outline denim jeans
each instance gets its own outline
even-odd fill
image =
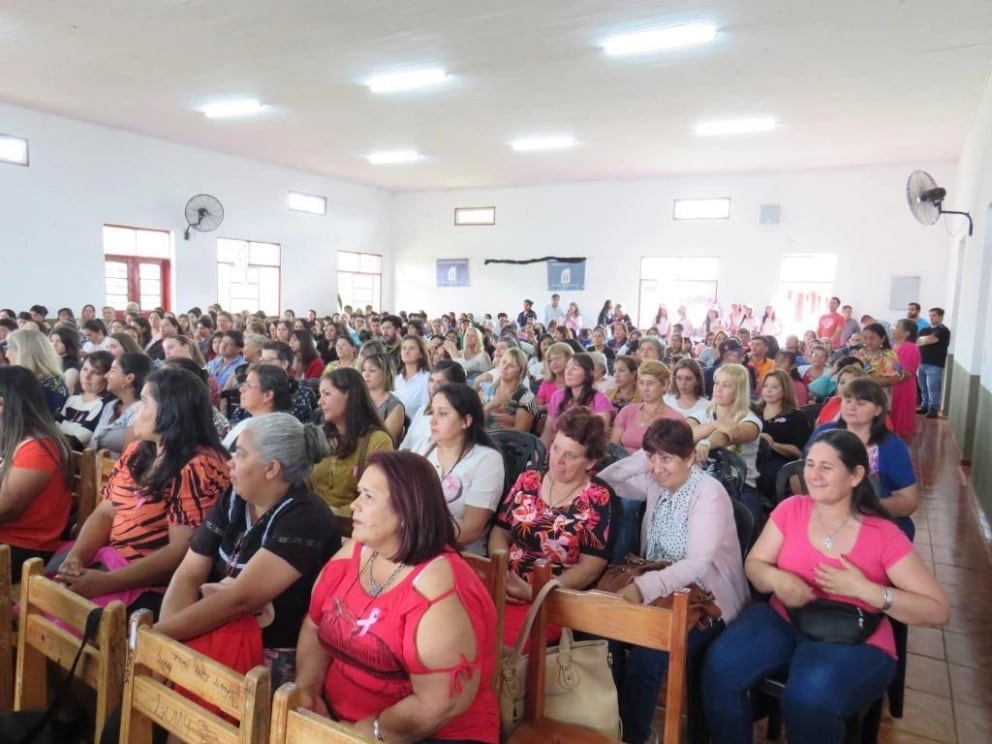
[[[789,740],[809,744],[838,744],[844,741],[846,718],[885,693],[895,673],[896,659],[881,650],[863,643],[851,646],[813,641],[805,638],[767,604],[761,603],[748,607],[708,649],[703,667],[703,695],[708,727],[713,741],[723,744],[749,743],[753,741],[753,714],[749,693],[764,677],[787,671],[788,679],[781,705]]]
[[[918,371],[918,381],[921,392],[922,407],[933,411],[939,411],[941,404],[941,390],[944,368],[929,364],[920,364]]]
[[[623,741],[629,744],[642,744],[649,739],[660,688],[668,667],[669,653],[647,648],[611,642],[612,669],[619,696],[620,712],[623,728]],[[695,628],[690,631],[687,638],[687,655],[690,659],[696,654],[703,652],[708,645],[725,627],[724,622],[720,619],[709,628],[702,630]]]

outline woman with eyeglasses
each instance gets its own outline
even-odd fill
[[[503,491],[505,476],[503,456],[487,432],[485,426],[485,414],[478,394],[465,384],[454,383],[444,385],[434,394],[431,404],[431,445],[425,455],[438,473],[447,505],[458,526],[457,542],[460,548],[483,556],[489,529]]]
[[[234,452],[238,437],[245,428],[248,421],[271,413],[291,411],[294,403],[294,397],[298,384],[281,367],[269,364],[260,364],[249,369],[245,381],[240,386],[240,401],[239,406],[248,416],[233,427],[223,440],[223,444],[229,451]]]

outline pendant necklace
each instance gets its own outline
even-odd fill
[[[817,518],[826,536],[823,541],[824,547],[828,550],[832,550],[834,545],[833,536],[837,534],[847,523],[851,518],[850,513],[833,532],[828,532],[820,514],[817,511]]]
[[[373,597],[377,597],[391,585],[405,565],[404,563],[399,563],[384,583],[381,584],[375,580],[373,572],[375,559],[378,555],[377,551],[372,553],[367,565],[368,565],[369,587],[370,593]]]

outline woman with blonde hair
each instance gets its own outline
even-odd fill
[[[567,362],[575,353],[571,346],[562,342],[557,342],[549,346],[544,354],[543,375],[543,381],[539,387],[536,395],[539,407],[547,408],[553,394],[565,386],[564,373]]]
[[[537,404],[535,396],[524,383],[527,375],[526,356],[519,348],[509,348],[503,352],[496,381],[489,385],[485,385],[480,393],[487,422],[490,428],[501,429],[514,429],[525,432],[529,432],[537,409]]]
[[[460,351],[453,354],[453,358],[462,365],[466,372],[467,379],[471,383],[476,376],[492,367],[492,362],[484,347],[481,333],[475,326],[469,325],[466,329],[462,341],[462,347]]]
[[[668,405],[664,399],[665,393],[669,386],[671,374],[668,368],[660,361],[649,360],[641,364],[638,370],[637,384],[641,402],[626,406],[617,414],[611,434],[611,442],[622,445],[631,453],[641,449],[646,431],[655,421],[665,418],[683,421],[684,415]]]
[[[762,420],[750,410],[750,375],[744,365],[732,364],[721,364],[714,375],[713,396],[705,414],[700,419],[690,418],[689,422],[693,427],[697,461],[701,464],[705,463],[713,450],[727,447],[741,457],[746,466],[746,479],[739,498],[749,508],[756,524],[760,524],[762,513],[762,499],[757,487],[757,457]]]
[[[55,351],[47,336],[39,331],[30,329],[19,329],[8,335],[6,356],[10,364],[15,364],[29,370],[41,384],[46,404],[54,417],[60,412],[69,394],[62,375],[62,360]]]

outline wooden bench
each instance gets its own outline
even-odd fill
[[[374,740],[359,733],[352,729],[301,707],[301,690],[293,683],[286,683],[277,690],[273,701],[271,729],[269,740],[270,744],[313,744],[318,742],[322,744],[374,744]]]
[[[72,535],[76,536],[82,525],[94,510],[99,497],[100,487],[100,478],[97,468],[97,452],[93,450],[86,450],[82,452],[74,451],[71,454],[74,476],[72,491],[72,497],[75,508],[75,523],[72,530]]]
[[[548,623],[631,644],[669,652],[663,743],[674,744],[680,743],[682,714],[685,695],[686,645],[688,614],[688,589],[676,592],[672,610],[633,604],[617,595],[594,591],[578,591],[555,588],[539,610],[531,632],[524,719],[508,741],[512,744],[549,744],[555,742],[567,742],[571,744],[600,744],[614,740],[588,729],[544,717],[545,662]],[[551,577],[550,566],[543,560],[535,565],[534,586],[535,594]]]
[[[130,744],[152,744],[153,724],[166,730],[183,742],[210,742],[214,744],[265,744],[269,731],[271,682],[269,670],[263,666],[254,667],[247,675],[242,675],[178,642],[153,630],[151,613],[146,609],[132,615],[127,639],[128,659],[121,718],[120,741]],[[188,698],[173,689],[173,684],[181,687],[222,712],[226,718],[212,712],[199,702]]]
[[[38,557],[25,561],[21,585],[14,710],[44,710],[48,704],[48,660],[68,671],[80,645],[80,640],[90,611],[96,607],[93,603],[43,576],[43,562]],[[113,601],[105,608],[94,640],[86,646],[75,677],[96,691],[96,700],[94,741],[98,741],[108,715],[119,705],[123,687],[126,609],[121,601]]]
[[[500,658],[502,653],[505,617],[507,570],[508,570],[508,553],[504,550],[497,550],[488,558],[464,552],[461,556],[467,561],[487,587],[495,605],[497,614],[496,629],[496,659]],[[491,686],[498,696],[501,682],[498,671],[492,675]]]

